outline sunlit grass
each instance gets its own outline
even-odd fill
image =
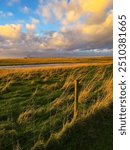
[[[60,64],[67,63],[105,63],[112,62],[112,57],[95,57],[93,58],[89,57],[91,58],[87,57],[89,58],[20,58],[4,59],[0,59],[0,66],[5,65],[20,65],[35,64],[57,64],[62,63]]]
[[[111,118],[112,111],[111,107],[112,103],[112,62],[106,62],[108,63],[86,64],[78,65],[67,67],[63,66],[59,67],[55,67],[27,69],[0,70],[0,137],[2,137],[0,140],[0,150],[12,150],[12,147],[18,147],[23,150],[32,149],[36,150],[37,149],[57,150],[64,149],[62,150],[71,149],[82,150],[82,146],[78,143],[80,135],[82,144],[84,144],[84,149],[93,150],[96,146],[97,150],[109,150],[112,146],[112,138],[104,139],[107,137],[111,137],[112,133],[112,116]],[[79,80],[79,113],[77,118],[75,121],[73,118],[74,90],[74,80]],[[98,137],[100,131],[103,137]],[[98,142],[93,142],[98,140],[102,140]],[[95,128],[99,129],[96,132]],[[106,149],[104,147],[106,143]],[[104,133],[102,130],[103,127]],[[78,144],[76,148],[76,144]]]

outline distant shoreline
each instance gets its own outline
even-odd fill
[[[6,70],[4,69],[19,69],[34,68],[39,68],[54,67],[69,67],[73,66],[71,67],[76,66],[84,66],[90,64],[91,63],[86,63],[63,63],[65,64],[62,63],[58,64],[43,64],[29,65],[19,65],[5,66],[0,66],[0,71],[2,69]],[[93,62],[95,63],[92,63],[91,64],[94,64],[92,65],[96,64],[95,65],[98,63]],[[107,63],[102,63],[105,64],[109,64]]]
[[[6,59],[8,58],[4,59],[0,59],[0,65],[1,67],[8,66],[19,66],[23,65],[21,66],[26,65],[51,65],[52,63],[53,67],[55,63],[55,65],[64,64],[62,65],[67,64],[73,64],[80,63],[78,64],[85,63],[99,63],[112,62],[113,58],[111,57],[83,57],[81,58],[22,58]]]

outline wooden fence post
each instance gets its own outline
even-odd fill
[[[78,114],[78,80],[75,80],[74,83],[75,88],[74,89],[74,94],[75,98],[74,105],[74,118],[76,118]]]

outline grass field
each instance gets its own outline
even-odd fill
[[[35,69],[2,70],[0,70],[0,150],[63,150],[112,150],[112,141],[113,143],[112,134],[112,89],[112,63],[110,58],[107,58],[100,61],[106,61],[107,63],[103,64],[99,61],[96,65],[65,67],[60,67],[41,69],[43,68]],[[78,90],[79,94],[79,104],[78,115],[76,119],[73,118],[74,96],[74,81],[76,78],[79,82]],[[7,65],[26,63],[31,63],[35,64],[35,61],[26,62],[27,58],[20,61],[8,62],[0,61],[0,64]],[[38,63],[44,63],[39,61]]]
[[[93,58],[24,58],[8,59],[0,59],[0,66],[9,65],[25,65],[32,64],[30,65],[35,64],[55,64],[59,63],[57,64],[62,63],[98,63],[96,62],[101,63],[107,63],[112,61],[112,57],[97,57]]]

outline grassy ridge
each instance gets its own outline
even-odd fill
[[[0,66],[15,65],[27,65],[31,64],[29,65],[36,64],[49,64],[53,63],[51,64],[64,63],[95,63],[93,62],[98,63],[96,62],[101,63],[106,63],[104,62],[108,63],[109,62],[107,61],[112,62],[112,57],[97,57],[93,58],[24,58],[8,59],[0,59]]]
[[[38,149],[57,150],[63,149],[64,150],[93,150],[96,146],[97,150],[111,150],[112,146],[112,65],[104,65],[94,66],[85,66],[69,68],[41,69],[29,69],[31,70],[24,69],[20,71],[14,70],[7,71],[9,70],[0,71],[0,142],[0,149],[3,150],[21,149],[24,150],[30,149],[34,150]],[[77,119],[73,121],[74,81],[75,79],[79,80],[79,115]],[[79,135],[81,140],[79,142]]]

